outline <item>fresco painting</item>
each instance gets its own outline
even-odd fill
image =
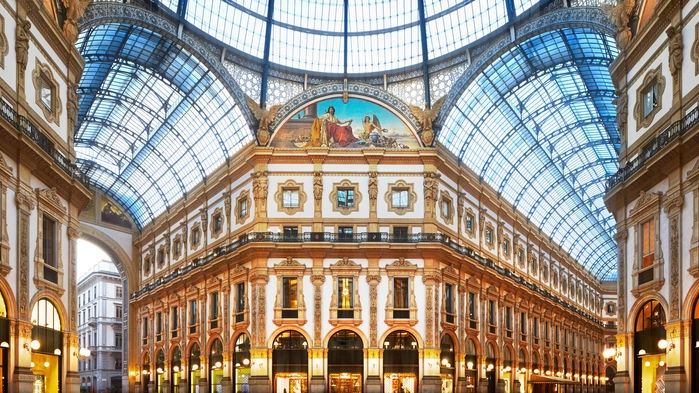
[[[296,113],[276,131],[269,146],[284,148],[307,148],[316,147],[339,148],[373,148],[404,149],[417,148],[421,147],[420,143],[405,123],[394,114],[385,108],[375,103],[361,99],[351,98],[345,104],[342,98],[333,98],[314,103]]]

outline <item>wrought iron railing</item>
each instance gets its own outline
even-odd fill
[[[680,120],[673,123],[665,130],[647,144],[639,155],[617,171],[617,173],[611,176],[606,183],[606,192],[608,192],[620,183],[628,179],[640,169],[642,168],[647,161],[664,148],[679,137],[685,134],[699,123],[699,107],[696,107],[688,113]]]
[[[253,232],[242,235],[229,244],[215,248],[212,252],[205,256],[194,259],[188,263],[150,282],[131,294],[131,299],[135,299],[164,285],[179,277],[185,277],[194,270],[207,265],[221,256],[232,253],[247,244],[268,242],[281,243],[289,242],[294,243],[305,242],[303,243],[325,242],[342,243],[346,242],[361,243],[379,242],[390,243],[441,243],[461,255],[471,258],[485,268],[491,269],[504,277],[508,278],[547,299],[558,304],[600,326],[604,325],[602,321],[537,285],[526,280],[514,271],[497,264],[492,260],[476,253],[472,248],[459,244],[446,235],[439,233],[421,233],[404,236],[396,236],[383,232],[377,232],[359,233],[351,235],[326,232],[309,232],[294,236],[285,236],[284,234],[267,232]]]
[[[67,174],[72,178],[76,179],[84,185],[88,185],[90,180],[80,171],[78,167],[74,164],[59,151],[51,140],[37,127],[33,124],[25,117],[17,113],[11,105],[4,101],[0,101],[0,116],[29,138],[40,148],[49,155],[58,166]]]

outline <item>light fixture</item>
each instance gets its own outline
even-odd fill
[[[660,339],[657,344],[659,349],[663,350],[667,352],[671,352],[675,347],[674,343],[673,342],[669,342],[665,339]]]
[[[143,375],[147,375],[149,374],[149,370],[147,369],[143,369],[142,372]]]
[[[221,368],[222,364],[220,361],[217,361],[215,362],[213,367],[217,369],[220,368]]]
[[[650,365],[650,361],[646,361],[644,365],[646,366],[644,367],[649,367]]]
[[[199,364],[195,364],[197,363],[193,364],[192,364],[191,368],[194,372],[195,371],[199,369]]]
[[[473,368],[474,365],[472,361],[468,361],[467,363],[467,367],[469,370]]]
[[[82,347],[77,351],[79,352],[74,352],[74,356],[75,356],[80,360],[85,360],[90,357],[91,353],[91,352],[88,348],[84,347]]]
[[[9,348],[9,343],[7,341],[3,341],[0,343],[0,347],[5,348]],[[698,343],[699,345],[699,342],[697,342]]]
[[[45,361],[43,365],[44,365],[44,368],[49,368],[50,364],[48,361]]]
[[[24,344],[24,348],[28,351],[35,351],[39,349],[41,345],[39,341],[35,339],[28,343],[25,342]]]
[[[638,352],[638,355],[641,356],[646,355],[646,351],[644,349],[640,349]]]
[[[487,370],[490,371],[494,369],[494,365],[492,364],[488,364],[487,366]]]
[[[172,369],[175,373],[176,371],[176,373],[180,371],[180,369],[178,365],[174,365]]]
[[[54,355],[60,356],[62,353],[61,349],[57,348],[54,351]]]
[[[617,353],[616,348],[612,347],[607,347],[603,352],[603,357],[607,359],[611,360],[615,357]]]
[[[157,374],[163,374],[164,372],[163,368],[162,367],[158,367],[156,370]]]
[[[248,366],[250,364],[250,360],[246,358],[244,358],[242,362],[244,366]]]
[[[659,361],[658,365],[661,367],[665,366],[665,362],[661,360],[662,361]]]

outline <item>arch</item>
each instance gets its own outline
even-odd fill
[[[16,318],[15,312],[18,308],[16,299],[12,288],[6,281],[5,277],[0,277],[0,294],[3,298],[5,303],[5,318],[12,319]]]
[[[57,295],[55,291],[46,290],[42,290],[34,294],[30,302],[31,306],[31,319],[34,323],[34,317],[35,309],[40,301],[47,300],[55,310],[56,314],[59,319],[59,329],[52,329],[60,331],[66,330],[69,328],[66,324],[66,312],[65,307],[61,300]]]
[[[283,326],[278,328],[268,336],[267,341],[267,348],[274,348],[275,341],[280,334],[287,331],[292,331],[298,333],[302,335],[308,344],[313,341],[308,334],[304,330],[291,327],[285,327]]]
[[[666,301],[660,294],[654,293],[649,293],[642,295],[633,303],[629,309],[628,316],[627,320],[630,322],[626,324],[626,333],[631,333],[632,335],[635,331],[635,323],[631,323],[636,321],[636,319],[644,304],[650,301],[654,301],[658,302],[662,306],[664,310],[669,310],[668,305]]]
[[[369,348],[368,342],[369,342],[367,338],[362,331],[354,327],[350,326],[338,326],[340,327],[335,327],[329,331],[323,340],[323,347],[327,349],[331,338],[338,332],[343,330],[347,330],[351,331],[356,334],[362,340],[362,344],[364,348]]]

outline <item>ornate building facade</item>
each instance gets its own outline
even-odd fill
[[[661,385],[667,392],[687,392],[697,390],[699,355],[699,288],[697,284],[699,193],[697,186],[699,133],[697,104],[699,95],[699,5],[685,1],[674,2],[648,1],[636,6],[620,30],[625,30],[628,39],[619,57],[610,68],[619,93],[617,119],[622,135],[619,172],[608,181],[606,203],[616,219],[619,250],[618,329],[614,350],[619,372],[615,381],[618,392],[650,392]]]

